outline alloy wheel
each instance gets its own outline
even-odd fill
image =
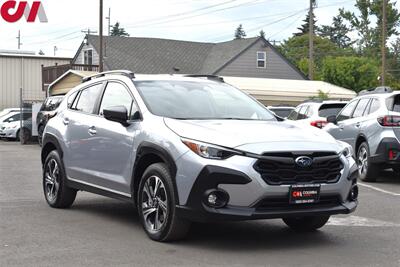
[[[58,164],[56,160],[54,159],[50,159],[52,160],[49,160],[46,166],[45,173],[45,191],[48,201],[53,202],[57,197],[60,186],[60,172]]]
[[[158,232],[164,225],[166,223],[169,210],[168,209],[168,199],[164,183],[159,177],[155,176],[150,176],[146,181],[143,187],[141,199],[141,206],[143,219],[146,229],[151,232]]]
[[[359,172],[360,175],[364,175],[368,170],[368,153],[367,149],[363,146],[362,146],[359,151],[358,156],[357,162],[358,166]]]

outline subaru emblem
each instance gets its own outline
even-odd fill
[[[305,156],[301,156],[297,158],[296,157],[295,162],[297,165],[298,166],[302,168],[306,168],[311,166],[313,162],[313,159],[309,157]]]

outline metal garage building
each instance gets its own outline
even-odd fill
[[[0,50],[0,110],[7,108],[20,106],[20,88],[22,88],[22,98],[24,102],[35,102],[44,100],[46,93],[43,89],[42,80],[42,67],[66,64],[70,64],[71,58],[60,58],[54,57],[38,56],[33,52],[16,51]]]

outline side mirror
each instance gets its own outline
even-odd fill
[[[337,117],[334,115],[330,115],[332,116],[327,117],[327,122],[330,123],[337,124]]]
[[[125,126],[127,126],[130,124],[126,121],[128,121],[128,112],[125,106],[113,106],[103,110],[103,114],[105,118],[106,119],[112,121],[118,122]]]

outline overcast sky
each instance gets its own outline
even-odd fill
[[[231,40],[236,27],[241,23],[248,37],[256,36],[261,29],[265,30],[267,39],[280,40],[290,37],[306,16],[308,5],[308,0],[143,0],[104,0],[104,16],[108,16],[108,8],[111,7],[111,25],[118,20],[132,37],[153,37],[204,42],[217,42]],[[88,28],[98,31],[98,0],[42,0],[49,22],[45,23],[27,23],[25,19],[13,24],[0,21],[0,49],[17,49],[17,32],[21,30],[22,50],[38,51],[42,50],[49,56],[53,55],[54,46],[58,47],[57,56],[73,56],[83,39],[84,35],[81,31]],[[333,16],[337,14],[340,6],[352,11],[355,0],[318,0],[318,7],[315,12],[319,24],[330,24]],[[107,19],[103,30],[107,33]],[[5,0],[0,0],[1,4]]]

